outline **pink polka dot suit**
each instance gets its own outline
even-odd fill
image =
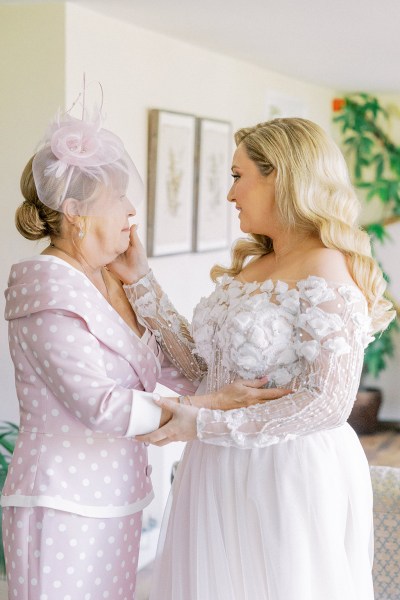
[[[10,598],[21,600],[133,600],[134,593],[142,510],[153,498],[146,447],[131,436],[157,428],[161,411],[150,399],[157,380],[182,393],[193,393],[193,386],[185,381],[165,359],[153,335],[147,330],[140,339],[83,274],[59,258],[42,255],[18,263],[12,267],[6,297],[6,318],[9,323],[9,345],[15,369],[16,386],[20,407],[20,431],[1,500],[3,508],[3,533]]]

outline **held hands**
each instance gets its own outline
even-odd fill
[[[268,378],[263,376],[263,378],[252,380],[239,379],[230,384],[225,385],[217,392],[210,395],[210,404],[209,408],[219,410],[228,410],[241,408],[268,401],[278,399],[289,394],[293,390],[278,388],[263,388]]]
[[[262,388],[268,379],[266,377],[256,380],[248,380],[240,379],[231,384],[226,385],[217,392],[206,396],[192,396],[192,401],[197,406],[177,403],[177,399],[162,397],[154,401],[162,408],[161,423],[160,428],[148,434],[136,436],[136,440],[140,442],[162,446],[174,441],[189,441],[197,438],[197,426],[196,421],[198,412],[200,407],[222,410],[230,410],[245,407],[272,400],[278,399],[292,392],[288,389],[272,388],[268,389]]]
[[[137,436],[135,438],[138,442],[150,443],[159,446],[163,446],[174,441],[188,441],[196,438],[197,434],[196,417],[199,409],[193,406],[180,404],[171,398],[163,397],[156,401],[158,405],[162,408],[161,427],[158,429],[148,434]],[[168,412],[171,417],[164,426]]]
[[[148,273],[149,267],[146,252],[141,242],[137,233],[137,226],[135,223],[130,229],[130,238],[129,245],[126,251],[118,256],[115,260],[107,265],[108,270],[116,275],[124,284],[130,284],[135,283],[142,277]]]

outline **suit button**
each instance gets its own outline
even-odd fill
[[[145,469],[146,476],[149,477],[150,477],[151,474],[153,469],[152,470],[152,465],[147,465]]]

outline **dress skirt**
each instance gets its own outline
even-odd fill
[[[372,506],[372,490],[367,460],[356,435],[349,424],[340,427],[307,435],[267,447],[245,450],[208,444],[196,441],[187,445],[175,478],[162,528],[150,600],[373,600],[372,571],[373,541]]]
[[[90,518],[42,507],[29,508],[3,507],[3,539],[6,561],[9,600],[133,600],[134,595],[141,528],[142,512],[120,518]]]

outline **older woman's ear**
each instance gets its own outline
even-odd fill
[[[64,201],[62,205],[62,210],[64,214],[66,219],[72,224],[77,224],[81,218],[80,209],[80,205],[79,201],[74,198],[67,197]]]

